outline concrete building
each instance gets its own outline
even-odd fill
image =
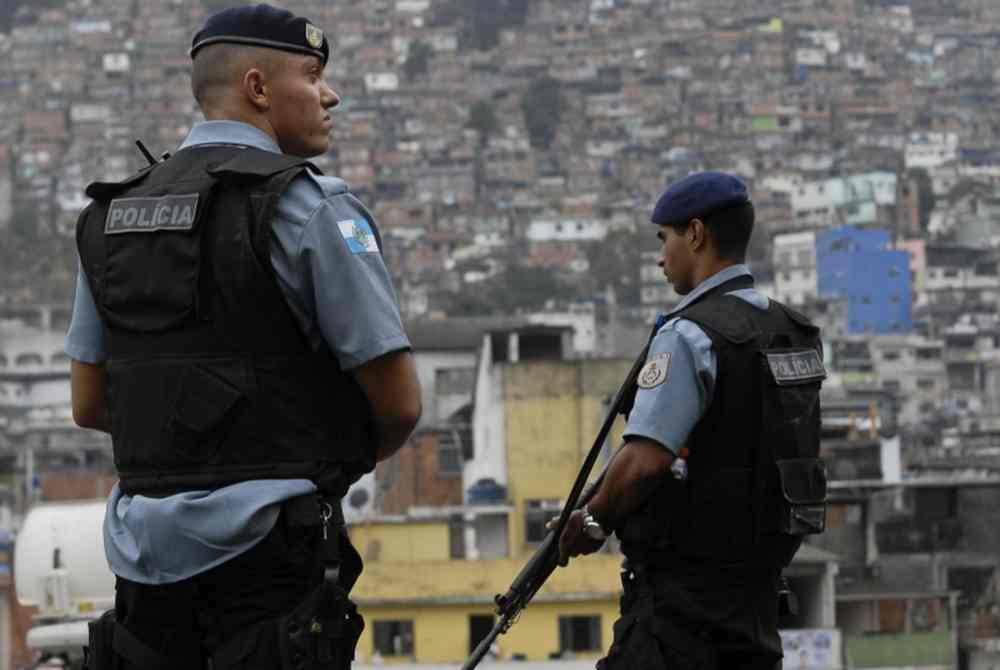
[[[367,562],[353,595],[369,622],[358,647],[358,661],[452,663],[462,660],[494,624],[492,594],[502,593],[545,536],[545,523],[557,513],[604,417],[608,402],[631,363],[622,359],[568,359],[568,339],[561,329],[540,330],[527,324],[518,328],[497,328],[485,331],[479,355],[473,418],[474,444],[461,476],[465,500],[456,505],[452,485],[441,483],[440,446],[425,434],[418,437],[407,467],[396,470],[401,479],[414,476],[421,490],[413,505],[354,524],[350,534]],[[555,572],[509,632],[498,640],[500,658],[538,661],[553,658],[593,659],[607,651],[618,610],[620,556],[611,542],[605,550]],[[834,584],[837,556],[808,546],[795,560],[788,574],[804,605],[801,614],[787,621],[783,639],[790,650],[826,643],[828,655],[839,662],[841,648],[835,626]],[[605,445],[604,463],[620,437],[620,421]],[[452,495],[446,504],[430,498]],[[414,486],[402,483],[411,494]]]
[[[906,252],[889,249],[889,234],[880,230],[865,230],[846,226],[817,235],[816,239],[817,275],[820,296],[846,299],[848,304],[848,333],[907,333],[912,329],[911,310],[911,288],[909,258]]]
[[[817,298],[816,245],[816,233],[811,232],[785,233],[774,236],[771,262],[774,270],[774,298],[791,306],[801,306]]]

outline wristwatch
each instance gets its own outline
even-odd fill
[[[584,514],[583,519],[583,530],[586,535],[592,539],[599,541],[603,541],[607,539],[609,535],[593,515],[586,505],[583,509]]]

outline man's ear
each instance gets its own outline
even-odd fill
[[[243,91],[250,103],[260,111],[267,111],[270,107],[270,92],[263,73],[258,68],[252,68],[245,73],[243,80]]]
[[[691,220],[688,227],[689,238],[692,251],[700,251],[707,243],[707,231],[704,222],[700,219],[696,218]]]

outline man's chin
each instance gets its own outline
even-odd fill
[[[310,145],[306,145],[284,152],[288,154],[303,158],[311,158],[325,154],[330,149],[330,143],[327,142],[322,144],[318,143]]]

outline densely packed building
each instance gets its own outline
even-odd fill
[[[499,553],[488,533],[509,525],[501,557],[518,557],[534,497],[481,491],[485,426],[483,347],[507,360],[538,354],[513,333],[561,334],[560,357],[575,361],[635,355],[654,315],[679,300],[656,265],[656,242],[646,220],[665,184],[700,168],[733,171],[749,183],[759,219],[751,250],[753,271],[770,294],[799,308],[824,326],[827,367],[825,448],[836,481],[831,531],[810,555],[816,566],[839,560],[836,603],[816,603],[811,620],[840,627],[846,650],[876,665],[887,650],[904,648],[937,660],[962,656],[964,667],[984,667],[1000,648],[998,557],[981,518],[993,519],[1000,455],[1000,123],[995,115],[1000,79],[1000,4],[993,0],[387,0],[288,0],[282,4],[326,28],[333,47],[327,74],[344,101],[335,113],[334,146],[316,165],[345,179],[376,214],[404,314],[410,319],[430,411],[412,448],[356,498],[364,542],[415,561],[389,537],[400,520],[422,518],[440,560]],[[70,486],[51,473],[76,465],[96,471],[107,465],[106,442],[73,433],[67,412],[66,361],[57,349],[74,284],[73,229],[89,180],[123,178],[146,163],[133,144],[139,138],[157,155],[174,149],[200,115],[189,93],[187,47],[207,13],[228,3],[211,0],[50,0],[22,4],[0,23],[0,252],[0,377],[0,458],[23,477],[8,485],[11,499],[108,487],[104,479]],[[575,618],[533,648],[586,647],[601,637]],[[400,472],[446,480],[430,500],[398,486]],[[375,629],[366,654],[397,648],[405,627]],[[371,601],[405,608],[408,596],[370,592]],[[494,445],[493,453],[520,454],[524,444]]]

